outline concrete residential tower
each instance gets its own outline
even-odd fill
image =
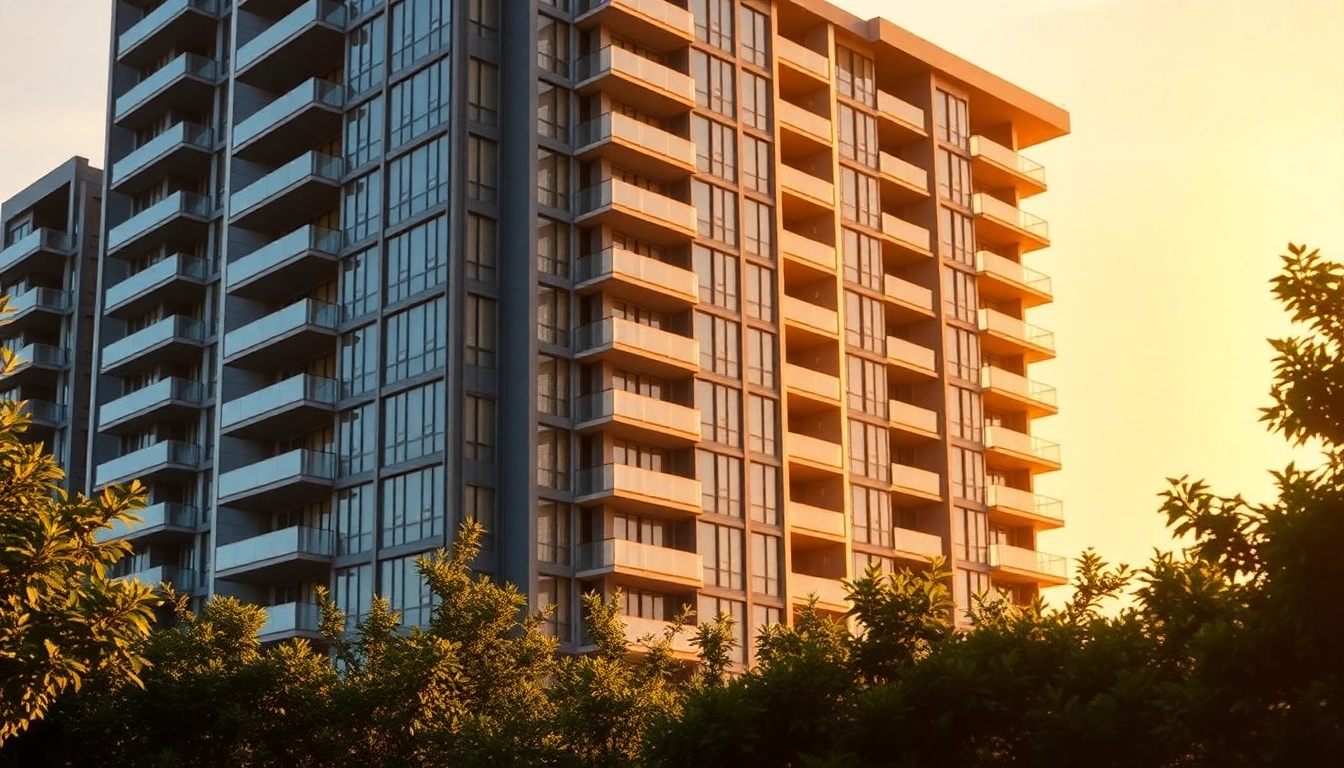
[[[947,555],[959,604],[994,586],[1020,601],[1064,580],[1064,561],[1037,551],[1036,532],[1063,524],[1058,503],[1034,495],[1034,476],[1059,467],[1058,447],[1033,435],[1032,420],[1055,412],[1054,391],[1029,379],[1028,364],[1053,356],[1051,334],[1026,323],[1025,310],[1051,300],[1049,279],[1023,265],[1023,255],[1049,245],[1046,225],[1018,205],[1046,188],[1043,170],[1017,151],[1068,132],[1065,112],[882,20],[864,22],[822,2],[731,0],[456,0],[116,0],[113,31],[100,315],[90,485],[143,478],[153,498],[127,570],[203,595],[228,593],[269,607],[265,640],[314,632],[313,589],[327,584],[341,607],[358,615],[382,592],[409,623],[425,622],[432,606],[414,571],[416,556],[446,544],[463,517],[479,518],[491,533],[481,567],[558,607],[550,627],[569,647],[582,647],[577,598],[585,590],[622,591],[632,637],[659,625],[683,604],[737,617],[744,642],[764,622],[784,621],[813,592],[825,610],[844,610],[842,581],[873,561],[887,568]]]

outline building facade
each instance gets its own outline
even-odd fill
[[[80,157],[72,158],[0,205],[0,294],[8,296],[10,312],[0,317],[0,343],[14,355],[15,362],[0,378],[0,399],[26,401],[30,422],[27,438],[42,442],[64,470],[66,490],[81,490],[85,479],[94,321],[94,292],[96,283],[103,179],[101,171]]]
[[[730,0],[388,0],[117,0],[112,40],[103,268],[89,481],[94,487],[138,477],[150,485],[151,503],[126,572],[170,580],[196,595],[230,594],[268,606],[267,640],[313,632],[318,585],[355,616],[380,592],[413,624],[432,610],[413,565],[417,556],[447,543],[463,518],[481,519],[490,533],[480,567],[557,607],[548,628],[570,647],[582,647],[578,595],[619,590],[634,638],[686,606],[736,617],[745,644],[757,625],[784,620],[812,593],[824,610],[843,611],[843,580],[873,562],[887,568],[947,556],[959,605],[994,586],[1020,601],[1063,579],[1063,562],[1036,550],[1036,532],[1062,524],[1058,503],[1034,495],[1035,473],[1059,468],[1057,447],[1034,436],[1031,420],[1054,412],[1054,391],[1028,379],[1028,364],[1054,355],[1050,334],[1026,323],[1024,310],[1050,300],[1049,280],[1023,265],[1023,255],[1049,245],[1045,224],[1017,206],[1046,187],[1042,170],[1017,151],[1068,132],[1065,112],[881,20],[864,22],[822,2]]]

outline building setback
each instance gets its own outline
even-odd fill
[[[43,443],[67,475],[62,484],[67,490],[82,490],[84,483],[94,325],[94,290],[96,282],[103,178],[101,170],[91,167],[85,158],[75,156],[0,205],[0,293],[9,297],[10,312],[0,317],[0,344],[15,354],[15,363],[0,379],[0,399],[26,401],[31,423],[26,437]]]
[[[152,497],[125,573],[171,581],[197,596],[234,595],[268,607],[267,641],[315,632],[317,586],[356,616],[381,592],[409,623],[425,622],[432,607],[413,565],[417,556],[448,543],[463,518],[479,518],[490,531],[481,569],[525,587],[536,605],[558,606],[548,626],[569,648],[583,647],[577,596],[620,589],[632,638],[650,631],[686,603],[706,619],[722,610],[736,618],[744,642],[815,594],[823,611],[844,611],[842,581],[874,562],[888,569],[948,557],[958,605],[995,586],[1020,602],[1065,579],[1063,560],[1037,551],[1036,533],[1062,524],[1059,503],[1034,494],[1036,474],[1059,468],[1058,447],[1035,436],[1032,420],[1055,412],[1054,390],[1028,378],[1028,364],[1054,356],[1051,334],[1026,322],[1026,309],[1051,301],[1049,280],[1022,261],[1049,243],[1046,224],[1018,205],[1046,188],[1043,170],[1017,151],[1067,133],[1067,113],[883,20],[863,21],[815,0],[690,0],[463,1],[117,0],[114,13],[94,424],[88,467],[91,487],[141,477]]]

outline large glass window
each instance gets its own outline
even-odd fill
[[[382,97],[376,97],[350,110],[346,115],[346,123],[344,149],[347,168],[353,169],[379,158],[383,151],[383,136],[385,128],[385,122]]]
[[[494,283],[496,278],[496,266],[498,259],[498,237],[496,220],[487,216],[473,212],[467,212],[467,236],[466,275],[467,279],[485,283]]]
[[[970,207],[972,194],[971,169],[969,159],[944,147],[940,147],[938,151],[937,173],[938,189],[941,197],[964,207]]]
[[[497,65],[472,57],[469,61],[468,76],[468,118],[481,124],[493,126],[498,124],[499,104],[499,71]]]
[[[730,126],[697,115],[692,117],[692,133],[697,152],[697,165],[700,172],[710,174],[730,182],[736,181],[736,131]]]
[[[495,458],[496,438],[496,412],[494,399],[469,394],[465,399],[464,428],[464,455],[467,460],[485,462],[493,462]]]
[[[774,334],[757,328],[747,328],[747,335],[747,379],[748,383],[773,390],[777,388],[777,354]]]
[[[975,250],[974,227],[972,219],[965,214],[944,206],[939,206],[939,217],[940,252],[943,257],[970,266],[974,266],[974,254]]]
[[[690,9],[693,14],[696,39],[702,42],[730,53],[733,49],[733,0],[691,0]]]
[[[384,547],[395,546],[443,535],[445,520],[445,492],[444,469],[440,464],[385,479],[381,482],[381,505],[382,513],[381,540]]]
[[[938,140],[969,150],[969,118],[967,101],[940,89],[938,89],[934,99],[936,133]]]
[[[847,369],[848,405],[850,409],[863,412],[879,418],[886,418],[888,410],[888,393],[886,367],[883,362],[871,360],[854,355],[846,355]]]
[[[392,86],[389,94],[390,144],[393,148],[400,146],[444,123],[448,119],[450,104],[451,67],[449,59],[443,59]]]
[[[386,321],[385,341],[384,346],[387,383],[391,383],[439,369],[446,365],[448,320],[446,299],[441,296],[430,301],[389,316]]]
[[[340,490],[336,493],[335,516],[337,547],[337,555],[358,554],[372,550],[373,546],[374,519],[376,512],[376,500],[372,484],[364,484]]]
[[[739,390],[726,386],[704,381],[696,381],[696,398],[702,424],[702,440],[734,447],[741,446],[741,394]]]
[[[773,164],[773,154],[771,145],[768,141],[750,136],[743,136],[743,182],[747,189],[764,194],[770,195]]]
[[[836,82],[838,94],[871,107],[876,106],[876,91],[874,62],[870,58],[843,46],[836,46]]]
[[[447,199],[449,186],[448,137],[441,136],[388,163],[388,225],[393,225],[439,205]]]
[[[775,322],[775,273],[770,268],[748,262],[746,266],[747,294],[746,302],[747,316],[754,319],[771,323]]]
[[[361,241],[376,234],[381,229],[382,211],[383,207],[381,179],[380,173],[376,170],[366,175],[346,183],[343,190],[342,224],[346,242],[353,243]]]
[[[852,527],[854,541],[889,548],[893,546],[893,524],[890,494],[886,491],[853,484],[851,495],[853,522]]]
[[[393,72],[398,71],[423,58],[446,47],[451,38],[452,0],[402,0],[391,5],[392,51],[391,60]]]
[[[743,5],[740,9],[740,50],[742,58],[749,63],[764,68],[768,66],[769,22],[766,15]]]
[[[376,249],[368,249],[345,257],[341,262],[340,291],[340,300],[342,312],[342,319],[346,321],[366,315],[377,309],[380,280],[379,258]]]
[[[564,77],[569,76],[569,25],[546,14],[539,14],[538,19],[538,35],[537,58],[538,66],[545,70]]]
[[[946,304],[953,317],[974,325],[977,321],[978,297],[976,274],[949,266],[943,268],[944,282],[944,294],[946,298]]]
[[[702,369],[733,378],[740,377],[740,349],[739,326],[733,321],[704,313],[696,312],[695,317],[696,332],[695,336],[700,348],[700,362]]]
[[[779,468],[772,465],[752,462],[749,469],[749,508],[752,521],[763,524],[775,526],[780,524],[780,507]]]
[[[876,118],[869,114],[859,111],[846,104],[841,104],[838,111],[839,123],[839,149],[842,157],[865,165],[871,168],[879,168],[879,148]]]
[[[420,555],[411,555],[380,562],[380,580],[379,593],[387,598],[391,609],[400,614],[402,625],[408,627],[425,627],[429,624],[436,599],[419,572],[416,562]]]
[[[698,233],[702,237],[713,239],[733,247],[737,246],[737,197],[732,191],[697,180],[692,184],[693,200],[697,214]]]
[[[465,361],[467,365],[482,367],[493,367],[495,363],[495,356],[497,340],[496,311],[495,301],[486,297],[468,293],[465,332],[466,337],[465,350]]]
[[[695,244],[693,248],[694,267],[699,281],[699,291],[700,301],[734,311],[738,311],[738,260],[734,256]]]
[[[350,33],[346,58],[346,84],[351,94],[361,94],[382,83],[384,78],[384,65],[386,58],[386,41],[384,33],[385,17],[380,15]]]
[[[742,492],[742,460],[736,457],[700,450],[697,454],[697,478],[700,482],[702,490],[702,508],[706,512],[728,516],[740,519],[743,515]]]
[[[737,528],[705,522],[701,522],[699,528],[699,551],[703,560],[705,586],[740,590],[744,588],[743,559],[743,531]]]
[[[761,131],[770,131],[770,119],[769,115],[771,99],[771,90],[767,79],[758,75],[743,70],[741,74],[742,106],[741,119],[746,125]]]
[[[374,389],[378,386],[378,381],[381,368],[378,353],[377,325],[368,325],[347,332],[341,335],[339,351],[339,374],[344,396],[355,396]]]
[[[842,254],[844,262],[844,279],[848,281],[876,291],[884,291],[884,270],[881,242],[877,239],[850,229],[844,229],[842,236]]]
[[[975,442],[981,442],[984,418],[980,393],[962,386],[953,385],[950,389],[948,400],[948,418],[953,436]]]
[[[467,150],[467,193],[470,198],[484,202],[493,202],[497,199],[499,166],[498,155],[498,144],[494,141],[474,134],[469,136]]]
[[[780,537],[761,533],[751,533],[751,556],[752,589],[755,593],[773,596],[780,596],[781,555],[782,549]]]
[[[538,84],[538,131],[540,135],[566,143],[569,139],[570,113],[570,89],[552,84],[542,79]]]
[[[852,419],[849,421],[850,439],[850,472],[873,480],[885,482],[890,481],[891,465],[889,434],[887,429],[876,425]]]
[[[696,86],[696,99],[699,106],[731,118],[736,118],[734,68],[732,63],[693,49],[691,53],[691,70]]]
[[[749,450],[768,456],[778,456],[779,405],[777,400],[756,395],[749,395]]]
[[[983,455],[977,451],[955,446],[952,450],[951,470],[952,474],[952,495],[957,498],[983,504],[985,491],[985,479]]]
[[[844,220],[856,222],[875,229],[881,227],[881,214],[880,187],[877,178],[843,166],[840,170],[840,182],[841,212]]]
[[[882,302],[871,297],[847,290],[844,294],[846,303],[845,316],[846,344],[876,354],[883,354],[886,334],[884,306]]]
[[[386,301],[391,304],[413,295],[442,285],[447,282],[447,267],[449,258],[448,221],[446,216],[438,216],[389,239],[386,244]]]
[[[374,405],[366,404],[350,410],[341,412],[337,418],[337,445],[339,460],[339,475],[345,477],[357,475],[374,470],[377,445],[377,436],[374,418],[375,414]]]
[[[773,259],[773,237],[774,233],[773,210],[768,203],[746,198],[743,202],[743,233],[742,250],[747,254]]]
[[[443,380],[439,380],[389,396],[384,402],[383,440],[383,464],[394,464],[411,460],[443,451],[445,440],[445,409],[447,404]]]

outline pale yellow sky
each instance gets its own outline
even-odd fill
[[[1344,37],[1344,2],[1322,0],[842,0],[839,4],[860,16],[880,15],[1070,110],[1074,134],[1029,153],[1048,167],[1051,190],[1026,207],[1050,221],[1054,245],[1029,264],[1053,276],[1057,303],[1037,311],[1032,320],[1057,332],[1059,360],[1038,367],[1033,377],[1059,387],[1062,414],[1038,423],[1037,434],[1063,443],[1065,469],[1041,481],[1041,490],[1065,500],[1068,526],[1042,538],[1041,549],[1072,556],[1091,544],[1110,559],[1138,563],[1169,540],[1155,509],[1165,476],[1187,473],[1208,478],[1221,490],[1263,498],[1271,489],[1266,469],[1286,463],[1291,453],[1255,422],[1269,382],[1267,337],[1288,327],[1265,285],[1287,240],[1305,241],[1339,258],[1344,251],[1344,58],[1333,52]],[[104,0],[0,0],[0,200],[74,153],[101,164],[109,3]]]

